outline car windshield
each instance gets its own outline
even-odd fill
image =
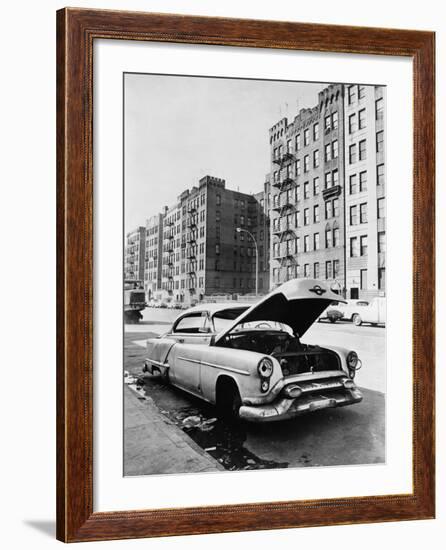
[[[215,332],[218,333],[229,328],[235,319],[248,309],[247,307],[240,307],[238,308],[233,308],[220,311],[216,312],[213,316],[213,320],[214,324]]]
[[[288,326],[282,323],[265,320],[256,321],[245,323],[241,323],[234,328],[234,332],[237,332],[247,330],[274,330],[287,332],[292,334],[292,329]],[[213,317],[215,332],[218,333],[228,329],[236,318],[244,312],[248,308],[237,308],[216,312]]]

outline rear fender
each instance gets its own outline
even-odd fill
[[[169,353],[172,348],[176,343],[176,341],[172,339],[162,338],[151,338],[147,340],[146,348],[147,354],[147,359],[155,362],[164,364],[166,361]]]

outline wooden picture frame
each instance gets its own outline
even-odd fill
[[[435,506],[434,467],[434,241],[434,59],[435,37],[432,32],[170,15],[66,8],[57,12],[57,539],[68,542],[238,531],[433,518]],[[93,42],[98,39],[149,41],[380,55],[406,56],[413,60],[414,133],[413,288],[413,490],[410,494],[202,507],[194,508],[109,512],[93,512],[93,158]]]

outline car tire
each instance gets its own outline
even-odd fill
[[[330,322],[332,323],[336,323],[337,319],[333,317],[329,317]]]
[[[362,322],[362,320],[359,314],[354,314],[352,318],[353,324],[356,326],[361,326]]]
[[[223,419],[229,422],[236,422],[240,420],[239,411],[242,403],[239,391],[235,383],[232,381],[224,381],[218,390],[217,397],[217,405],[218,415]]]

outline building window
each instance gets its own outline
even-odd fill
[[[358,116],[358,125],[359,129],[363,129],[366,128],[366,109],[363,109],[359,111]]]
[[[386,233],[384,232],[378,232],[378,253],[385,253],[386,251]]]
[[[241,215],[240,218],[240,225],[243,226],[245,225],[245,216]]]
[[[313,140],[316,141],[319,139],[319,123],[315,123],[313,126]]]
[[[310,235],[305,235],[304,238],[304,252],[308,252],[310,251],[309,236]]]
[[[216,205],[219,206],[221,205],[221,196],[222,195],[218,194],[216,196]]]
[[[378,268],[378,286],[379,290],[385,290],[386,285],[385,284],[385,268]]]
[[[309,223],[309,208],[305,208],[304,211],[304,225],[308,225]]]
[[[360,255],[363,256],[367,256],[367,245],[368,239],[367,235],[364,235],[360,237]]]
[[[333,247],[336,247],[340,245],[340,232],[339,228],[334,228],[333,231]]]
[[[334,159],[338,157],[338,140],[334,140],[332,144],[332,158]]]
[[[319,250],[320,246],[320,244],[319,233],[315,233],[313,237],[314,237],[313,242],[313,249],[315,250]]]
[[[309,171],[309,155],[305,155],[304,160],[304,171],[305,173]]]
[[[324,119],[324,126],[326,131],[329,131],[331,128],[331,119],[330,115],[326,115]]]
[[[298,236],[295,240],[295,253],[298,254],[301,252],[300,247],[300,239]]]
[[[292,143],[290,138],[288,141],[287,139],[287,153],[292,153]]]
[[[384,115],[384,102],[383,98],[382,98],[375,100],[375,114],[376,120],[382,120]]]
[[[385,199],[383,198],[379,198],[377,201],[377,217],[378,219],[382,219],[385,218]]]
[[[361,269],[360,272],[360,289],[363,290],[367,290],[367,269]]]
[[[216,244],[215,248],[215,252],[218,256],[220,253],[220,245],[218,244]]]
[[[305,264],[304,267],[304,277],[307,278],[310,276],[310,266],[309,264]]]
[[[217,222],[219,222],[221,218],[220,217],[220,211],[218,210],[216,211],[215,220]]]
[[[326,274],[326,279],[332,279],[332,262],[330,261],[326,261],[325,268],[326,266],[325,272],[326,270],[325,276]]]
[[[309,130],[308,128],[304,130],[304,146],[307,146],[309,143]]]
[[[359,175],[359,179],[360,183],[359,188],[360,192],[363,192],[367,190],[367,171],[361,171]]]
[[[333,260],[333,278],[335,278],[335,279],[339,276],[340,270],[340,261],[338,260]]]
[[[325,161],[327,162],[331,160],[331,144],[329,143],[325,145]]]
[[[357,225],[358,223],[358,206],[356,205],[354,205],[350,207],[350,225]]]
[[[339,183],[339,176],[338,171],[337,169],[332,172],[332,186],[337,186]]]
[[[314,205],[313,210],[313,221],[314,223],[318,223],[320,220],[319,209],[319,205]]]
[[[316,168],[318,167],[320,162],[319,157],[319,151],[317,148],[313,153],[313,167]]]
[[[350,240],[350,257],[358,257],[359,255],[358,237],[351,237]]]
[[[349,193],[352,194],[356,194],[358,190],[358,181],[357,174],[352,174],[354,175],[350,175],[349,182]]]
[[[325,189],[331,188],[332,186],[332,176],[331,172],[327,172],[326,174],[325,172]]]
[[[350,115],[348,120],[349,126],[349,133],[351,134],[355,132],[357,130],[356,113],[354,113]]]
[[[334,112],[333,112],[331,116],[332,120],[332,129],[334,130],[338,128],[338,112],[336,111]]]
[[[352,164],[356,162],[357,160],[357,148],[356,144],[353,144],[349,146],[349,163]]]
[[[381,132],[377,132],[376,137],[376,153],[383,152],[384,148],[384,131],[379,131]]]
[[[301,199],[300,185],[297,185],[295,189],[295,198],[296,202],[299,202]]]
[[[296,176],[300,176],[301,174],[301,163],[300,159],[297,159],[295,165],[295,172]]]
[[[384,164],[379,164],[376,169],[377,179],[377,185],[384,185],[385,181],[385,175],[384,168]]]
[[[295,227],[298,228],[300,227],[300,223],[299,219],[300,213],[298,210],[295,214]]]
[[[301,149],[301,135],[299,134],[297,134],[295,140],[295,150],[298,151]]]
[[[320,266],[319,262],[315,262],[313,268],[314,277],[315,279],[319,279],[320,273]]]
[[[339,199],[335,198],[337,199],[333,199],[333,215],[334,217],[338,217],[339,215]]]
[[[313,180],[313,194],[318,196],[320,188],[319,185],[319,177],[315,177]]]
[[[327,248],[331,248],[332,246],[332,232],[330,228],[327,228],[325,231],[325,247]]]
[[[332,211],[332,203],[331,201],[327,201],[325,204],[325,218],[327,219],[331,218],[333,214]]]
[[[309,197],[309,183],[308,181],[304,183],[304,199],[308,199]]]
[[[365,86],[358,85],[358,100],[365,98]]]
[[[354,85],[352,85],[348,87],[348,101],[350,105],[354,103],[356,100],[356,86]]]
[[[366,159],[366,140],[361,140],[359,143],[359,160],[361,161]]]
[[[360,224],[367,223],[367,203],[361,203],[360,206]]]

